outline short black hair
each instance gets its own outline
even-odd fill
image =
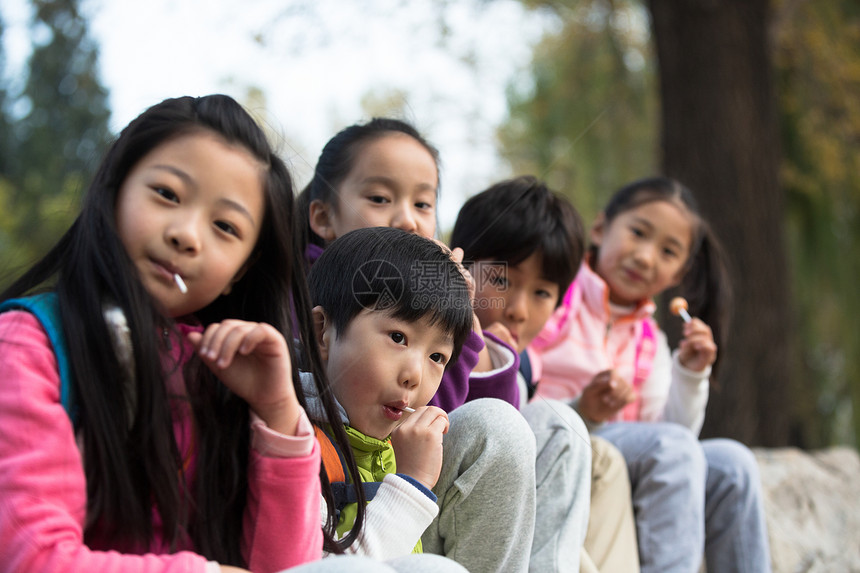
[[[457,264],[451,259],[449,251],[430,239],[395,228],[383,227],[371,227],[348,232],[331,243],[311,268],[308,279],[312,304],[322,306],[338,334],[343,332],[351,320],[363,310],[386,312],[398,319],[412,323],[428,316],[431,324],[440,324],[445,332],[453,337],[454,347],[449,365],[455,362],[472,327],[473,311],[466,281]]]
[[[466,201],[459,212],[451,237],[451,247],[463,249],[465,262],[484,260],[504,261],[511,265],[517,265],[536,252],[542,255],[542,271],[546,279],[558,284],[560,294],[558,303],[578,272],[585,250],[584,227],[579,213],[566,198],[548,188],[544,182],[530,175],[525,175],[499,182]]]

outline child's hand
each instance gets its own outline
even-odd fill
[[[447,433],[449,425],[447,414],[439,408],[432,406],[420,407],[392,432],[391,439],[395,454],[397,472],[412,477],[430,490],[436,483],[441,472],[443,434]]]
[[[714,363],[717,353],[717,347],[710,327],[698,318],[693,318],[690,322],[684,324],[683,337],[679,345],[679,361],[686,368],[695,372],[700,372]]]
[[[579,412],[593,422],[603,422],[612,418],[624,407],[636,399],[635,391],[628,382],[616,374],[614,370],[608,370],[598,373],[584,390],[579,401]]]
[[[225,385],[247,402],[251,408],[273,430],[288,435],[294,435],[301,408],[296,397],[291,374],[291,363],[285,338],[269,324],[230,320],[219,323],[210,324],[203,333],[189,332],[188,339],[195,347],[202,360]]]

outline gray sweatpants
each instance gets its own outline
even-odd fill
[[[590,486],[591,451],[585,426],[573,410],[559,403],[540,401],[526,407],[521,413],[505,402],[493,399],[480,399],[466,404],[450,413],[450,429],[444,440],[442,472],[434,490],[439,499],[440,513],[422,537],[425,552],[445,555],[459,562],[473,573],[578,571],[580,551],[587,527]]]
[[[590,436],[583,421],[573,409],[558,401],[539,398],[524,407],[521,411],[535,434],[537,446],[536,469],[536,525],[529,569],[533,573],[552,572],[579,572],[580,554],[586,536],[589,517],[592,453]]]

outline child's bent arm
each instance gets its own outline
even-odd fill
[[[709,379],[711,367],[699,372],[691,371],[680,364],[677,350],[672,354],[671,367],[671,377],[672,381],[667,402],[664,409],[664,419],[688,427],[696,436],[700,432],[704,422],[707,403],[709,398]]]
[[[709,383],[710,367],[701,372],[693,372],[683,367],[675,356],[670,353],[664,332],[659,331],[657,341],[657,348],[651,373],[640,390],[641,401],[640,416],[641,421],[656,421],[660,420],[677,423],[690,429],[697,436],[703,424],[709,393]]]
[[[321,495],[319,471],[321,461],[319,444],[313,436],[313,429],[306,417],[302,415],[298,427],[299,433],[309,433],[311,440],[311,449],[306,456],[282,457],[278,455],[277,438],[273,438],[260,421],[252,422],[252,449],[249,462],[249,475],[248,502],[245,512],[243,532],[243,550],[250,569],[254,571],[278,571],[321,558],[323,540],[320,525],[319,502]],[[283,532],[290,532],[286,538]]]
[[[373,500],[367,504],[366,520],[360,538],[349,547],[348,552],[366,556],[382,561],[409,554],[438,513],[438,505],[416,487],[398,475],[387,474]]]
[[[520,388],[517,379],[517,372],[519,365],[519,360],[512,346],[503,338],[491,330],[485,330],[483,334],[486,347],[493,363],[493,369],[486,372],[472,372],[469,377],[469,390],[465,401],[470,401],[481,398],[497,398],[509,403],[516,408],[520,410],[521,402]],[[502,325],[498,324],[503,330],[508,331]]]

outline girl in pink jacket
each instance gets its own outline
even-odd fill
[[[308,364],[318,367],[300,254],[291,239],[293,191],[288,172],[250,116],[229,96],[169,99],[150,108],[125,128],[108,152],[86,196],[80,216],[53,249],[0,296],[10,307],[0,319],[0,572],[209,572],[238,570],[275,571],[319,559],[325,544],[333,551],[333,515],[327,528],[320,528],[320,453],[304,410],[294,355],[287,292],[295,298]],[[318,391],[334,421],[329,391]],[[339,434],[343,451],[348,451],[346,437]]]
[[[543,369],[536,395],[567,401],[578,411],[594,433],[611,441],[624,455],[630,473],[642,572],[698,572],[704,551],[708,572],[770,571],[770,565],[759,478],[754,457],[746,447],[732,440],[696,440],[704,419],[710,377],[716,358],[728,281],[717,242],[699,213],[690,190],[667,177],[635,181],[617,192],[591,228],[591,251],[559,308],[530,347],[541,357]],[[664,334],[653,319],[654,297],[674,286],[681,286],[689,299],[692,319],[684,325],[680,346],[671,354]]]

